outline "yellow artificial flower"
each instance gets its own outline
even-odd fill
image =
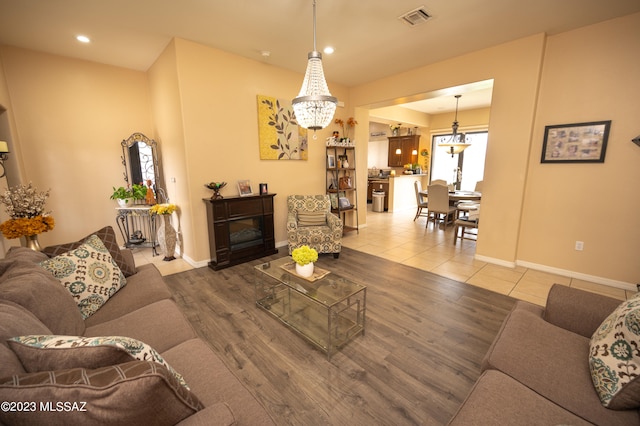
[[[164,203],[162,204],[157,204],[151,207],[150,211],[152,214],[167,215],[171,214],[175,211],[177,207],[175,204],[170,204]]]

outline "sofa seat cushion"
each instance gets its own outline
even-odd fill
[[[223,403],[219,403],[205,407],[196,413],[186,418],[177,424],[180,426],[229,426],[238,424],[233,414],[227,404]]]
[[[8,340],[8,344],[17,355],[27,372],[34,372],[46,370],[56,370],[74,368],[78,367],[91,369],[118,364],[134,360],[154,361],[162,365],[173,374],[181,385],[188,387],[182,376],[167,363],[156,350],[143,342],[128,337],[120,336],[87,337],[77,336],[42,335],[17,336]]]
[[[26,372],[20,360],[12,350],[8,346],[7,339],[15,336],[34,333],[51,334],[50,330],[36,318],[33,314],[22,307],[12,302],[4,300],[0,300],[0,377],[5,377],[14,374],[18,374]]]
[[[481,375],[462,405],[448,424],[452,426],[457,425],[526,425],[530,424],[549,425],[567,425],[578,426],[591,424],[543,397],[507,375],[495,370],[487,370]]]
[[[156,349],[160,353],[196,336],[192,327],[183,314],[172,300],[165,299],[142,307],[121,317],[86,328],[84,336],[92,337],[113,335],[120,336],[127,336],[144,342]]]
[[[578,416],[592,423],[612,425],[625,424],[633,424],[639,421],[638,411],[618,411],[610,410],[602,406],[592,383],[588,362],[589,339],[550,324],[534,313],[516,307],[508,316],[486,356],[482,366],[483,370],[494,369],[505,373],[542,396]]]
[[[115,319],[155,302],[166,299],[171,299],[172,295],[155,265],[149,264],[139,266],[137,274],[127,277],[127,285],[110,298],[95,314],[85,320],[86,327],[90,327],[97,324]]]
[[[78,241],[69,243],[45,247],[41,252],[45,254],[49,257],[55,257],[59,255],[73,250],[85,243],[87,239],[94,235],[99,237],[111,255],[113,259],[121,270],[125,277],[127,277],[136,273],[135,264],[127,259],[122,253],[117,242],[116,235],[112,227],[108,226],[86,236]]]
[[[593,334],[590,342],[589,363],[593,382],[596,390],[604,406],[613,409],[630,409],[640,407],[640,354],[640,292],[632,298],[623,302],[610,314]]]
[[[119,424],[139,424],[172,425],[200,410],[202,405],[194,394],[179,384],[173,375],[163,366],[151,361],[133,361],[125,363],[96,369],[77,368],[15,375],[0,380],[0,400],[5,401],[36,403],[34,412],[0,412],[0,423],[5,424],[78,424],[86,425]],[[53,413],[40,408],[47,404],[52,404]],[[60,410],[55,409],[62,405]]]
[[[203,341],[199,339],[192,339],[161,353],[165,360],[183,375],[192,390],[206,407],[222,402],[226,403],[230,408],[238,424],[255,425],[271,425],[275,424],[263,407],[232,373],[213,350]]]
[[[40,267],[37,263],[48,258],[41,253],[37,253],[27,248],[12,248],[5,259],[0,262],[0,300],[8,300],[20,305],[33,314],[54,334],[82,335],[85,329],[85,324],[75,302],[68,292],[51,273]]]

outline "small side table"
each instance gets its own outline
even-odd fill
[[[156,238],[156,215],[150,213],[151,206],[147,205],[134,205],[126,207],[116,207],[117,212],[116,221],[125,242],[125,248],[151,248],[153,256],[158,255],[157,250],[158,244]]]

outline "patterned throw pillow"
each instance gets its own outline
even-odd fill
[[[619,305],[592,335],[590,345],[589,363],[592,379],[597,393],[605,407],[619,410],[640,408],[640,381],[638,377],[640,373],[640,292],[632,298]]]
[[[122,253],[118,244],[115,232],[111,226],[107,226],[96,231],[76,242],[69,243],[50,246],[45,247],[42,252],[51,258],[73,250],[77,248],[93,235],[98,236],[105,246],[118,266],[121,270],[125,277],[127,277],[135,274],[136,272],[135,264],[129,263]]]
[[[116,365],[101,367],[95,369],[77,368],[19,374],[0,379],[0,401],[20,401],[26,409],[19,411],[0,411],[0,424],[106,424],[134,424],[173,425],[203,409],[203,405],[194,394],[179,384],[166,368],[154,362],[136,360]]]
[[[162,365],[176,378],[181,385],[189,389],[183,377],[172,368],[162,357],[158,352],[145,343],[128,337],[117,336],[92,337],[49,335],[30,335],[15,337],[7,340],[8,344],[20,360],[26,371],[33,372],[47,370],[56,370],[80,367],[92,369],[134,360],[153,361]]]
[[[82,315],[85,319],[94,314],[113,294],[126,285],[126,279],[98,236],[92,235],[85,242],[77,248],[54,258],[43,261],[39,264],[52,273],[69,292],[76,301]]]

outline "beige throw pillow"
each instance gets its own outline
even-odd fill
[[[298,212],[297,217],[298,215],[298,224],[301,226],[319,226],[326,225],[326,212]]]

